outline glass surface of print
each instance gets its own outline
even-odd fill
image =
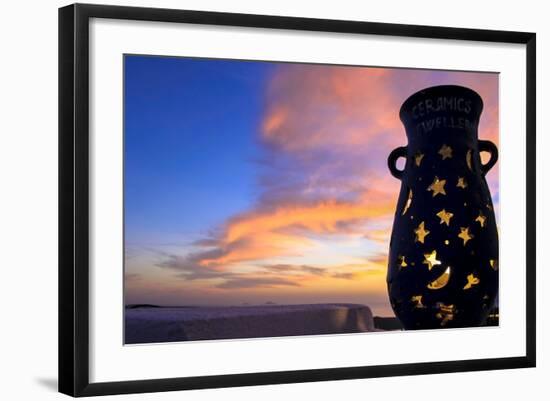
[[[433,308],[430,295],[456,287],[461,276],[461,292],[475,294],[483,318],[491,311],[496,316],[498,248],[496,242],[483,252],[491,252],[487,273],[480,264],[467,271],[445,257],[445,248],[479,249],[484,234],[479,230],[495,231],[498,220],[498,168],[492,168],[486,176],[490,191],[478,191],[471,172],[423,176],[423,194],[411,186],[400,190],[398,212],[394,215],[400,185],[387,170],[387,155],[403,143],[403,126],[398,115],[402,104],[413,93],[434,85],[460,85],[479,93],[485,108],[479,120],[479,137],[498,144],[498,74],[411,69],[127,55],[124,61],[124,131],[125,295],[125,344],[369,332],[417,327],[393,312],[385,274],[423,270],[423,291],[412,291],[404,281],[408,304],[416,311]],[[467,162],[468,155],[450,139],[436,148],[408,155],[406,168],[427,168],[433,164]],[[394,218],[407,219],[408,234],[403,246],[419,248],[420,259],[405,251],[388,252]],[[442,298],[432,316],[434,327],[457,327],[457,304]],[[462,210],[439,203],[458,191],[490,197],[484,204],[462,205]],[[421,196],[439,205],[423,218],[417,211]],[[481,169],[479,149],[472,145],[471,168]],[[486,293],[479,292],[489,284],[486,273],[497,277]],[[486,325],[485,318],[460,325]],[[453,234],[443,239],[444,229]]]

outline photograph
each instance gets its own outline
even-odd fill
[[[396,66],[367,66],[169,56],[146,54],[123,54],[123,80],[124,345],[195,341],[326,335],[366,335],[405,330],[457,329],[499,325],[499,103],[499,72],[400,68]]]

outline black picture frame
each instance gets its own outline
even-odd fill
[[[535,187],[536,55],[536,37],[534,33],[424,26],[258,15],[98,5],[76,4],[59,8],[59,391],[72,396],[88,396],[242,386],[410,375],[534,367],[536,362],[535,273],[536,223]],[[89,54],[89,22],[91,18],[151,21],[246,27],[426,38],[433,38],[521,44],[526,48],[526,188],[526,309],[526,355],[515,357],[390,365],[236,374],[112,382],[90,383],[89,376],[89,203],[89,88],[88,68]]]

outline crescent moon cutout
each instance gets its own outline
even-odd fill
[[[427,288],[433,290],[437,290],[442,288],[446,286],[449,280],[451,271],[450,265],[437,279],[428,284]]]
[[[408,194],[407,200],[405,204],[404,208],[402,212],[402,215],[405,215],[411,205],[412,202],[412,198],[413,194],[411,189],[409,189]]]
[[[467,151],[466,158],[466,162],[468,167],[471,172],[472,170],[472,151],[471,149]]]

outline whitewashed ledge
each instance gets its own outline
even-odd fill
[[[305,305],[277,305],[218,307],[141,307],[125,309],[125,344],[131,344],[202,340],[230,339],[325,334],[351,333],[376,331],[371,310],[368,306],[356,304],[307,304]]]

